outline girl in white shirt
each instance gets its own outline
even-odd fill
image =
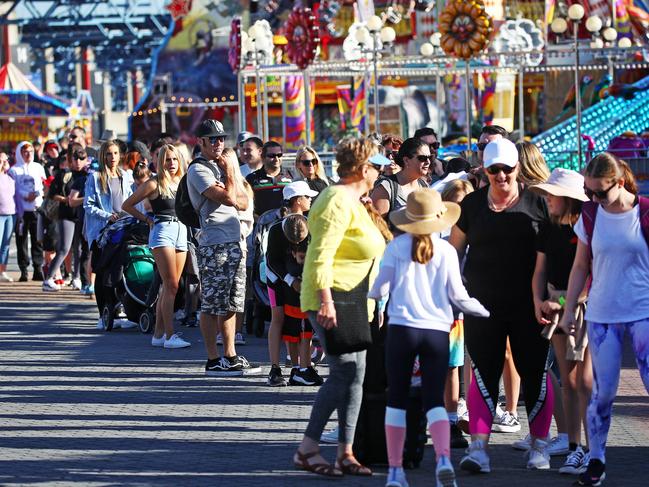
[[[644,387],[649,391],[649,278],[649,200],[637,196],[637,188],[634,177],[627,163],[608,153],[602,153],[591,160],[585,171],[585,192],[597,206],[589,209],[590,202],[584,203],[582,215],[574,229],[578,239],[577,251],[570,275],[563,317],[558,325],[567,333],[575,334],[574,318],[579,296],[590,273],[592,280],[585,316],[594,374],[593,391],[587,411],[587,421],[590,449],[590,459],[587,470],[579,478],[579,485],[600,485],[605,477],[605,451],[613,404],[619,381],[624,333],[630,334]]]
[[[406,431],[406,411],[411,375],[415,356],[419,356],[422,379],[422,400],[437,458],[436,476],[439,485],[446,487],[455,486],[455,475],[450,460],[450,432],[447,412],[444,407],[443,396],[449,357],[449,332],[453,319],[452,303],[466,313],[488,318],[489,313],[477,300],[470,298],[462,283],[457,254],[449,243],[432,235],[450,227],[459,219],[460,209],[458,204],[442,201],[438,192],[431,189],[418,189],[408,195],[406,206],[390,214],[391,222],[404,233],[391,242],[386,249],[379,274],[369,294],[369,298],[378,299],[390,294],[388,306],[389,325],[386,344],[388,387],[388,404],[385,421],[386,438],[390,470],[386,486],[399,487],[408,485],[401,464]]]

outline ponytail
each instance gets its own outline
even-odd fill
[[[413,235],[413,239],[411,251],[411,256],[413,261],[422,264],[426,264],[432,259],[433,255],[433,244],[430,235]]]
[[[604,152],[599,154],[590,161],[585,171],[585,176],[597,179],[601,178],[605,178],[613,180],[624,179],[624,188],[629,192],[635,195],[638,195],[638,188],[635,177],[627,162],[607,152]]]

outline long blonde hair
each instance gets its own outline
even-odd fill
[[[175,192],[172,188],[172,181],[174,177],[181,178],[184,174],[184,167],[187,165],[185,159],[181,151],[175,146],[171,144],[165,144],[159,149],[157,160],[156,177],[158,193],[164,198],[172,198],[175,196]],[[171,175],[165,166],[170,153],[178,159],[178,169],[175,175]]]
[[[243,176],[239,165],[237,156],[235,151],[231,148],[225,148],[222,153],[220,157],[228,159],[230,164],[234,167],[234,175],[236,184],[243,188],[247,194],[249,199],[249,204],[252,205],[252,200],[254,199],[254,195],[253,191],[251,187]]]
[[[520,168],[518,180],[528,186],[546,182],[550,176],[550,171],[543,156],[537,146],[530,142],[524,141],[516,144],[519,156],[519,164]]]
[[[328,181],[323,164],[319,156],[315,150],[310,146],[302,146],[297,150],[295,158],[295,163],[297,171],[301,173],[299,166],[302,157],[305,153],[313,156],[316,160],[316,174],[318,178],[328,183]]]
[[[108,170],[106,164],[108,150],[112,146],[117,147],[119,152],[120,146],[116,140],[106,140],[101,146],[98,155],[99,170],[98,170],[100,186],[102,193],[109,193],[109,179]],[[121,156],[117,162],[115,169],[120,179],[124,176],[121,167]]]

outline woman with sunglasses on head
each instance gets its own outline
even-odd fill
[[[155,260],[156,266],[162,280],[161,291],[156,304],[156,325],[150,345],[170,349],[187,347],[191,345],[174,332],[174,305],[180,279],[185,263],[187,251],[187,227],[176,218],[175,205],[176,190],[183,175],[184,162],[180,153],[175,146],[168,144],[161,147],[158,152],[156,174],[155,178],[151,178],[139,187],[122,205],[123,210],[139,220],[147,223],[151,229],[149,236],[149,244]],[[153,217],[139,211],[135,206],[146,198],[150,201],[153,212]]]
[[[464,273],[469,293],[481,302],[491,313],[491,318],[464,317],[465,343],[471,360],[473,375],[468,391],[469,427],[472,441],[467,454],[460,463],[461,468],[473,472],[490,472],[490,462],[486,449],[498,403],[499,380],[503,370],[506,344],[509,337],[514,362],[521,377],[532,441],[528,456],[527,467],[531,469],[547,469],[550,465],[545,442],[550,428],[553,403],[553,390],[547,374],[549,343],[541,335],[535,317],[531,285],[536,255],[536,236],[539,225],[548,221],[547,207],[541,197],[523,188],[517,181],[518,171],[518,153],[514,144],[506,139],[499,139],[487,144],[484,153],[484,166],[490,184],[466,196],[461,205],[463,213],[451,233],[450,242],[462,257],[467,253]]]
[[[559,325],[568,334],[575,335],[575,316],[580,296],[589,276],[592,278],[585,316],[594,377],[593,392],[587,410],[587,423],[590,446],[590,460],[586,471],[579,476],[579,485],[600,485],[605,477],[605,454],[612,409],[619,381],[624,335],[629,332],[642,381],[649,393],[649,278],[649,199],[637,196],[638,191],[634,176],[626,162],[608,153],[602,153],[592,159],[585,170],[585,193],[593,201],[584,203],[581,217],[574,228],[579,240],[569,280],[563,315]]]
[[[81,170],[83,163],[87,158],[87,154],[80,144],[73,143],[69,146],[66,159],[61,161],[58,169],[48,191],[48,197],[59,203],[58,211],[57,228],[58,237],[56,254],[48,268],[48,273],[45,277],[42,287],[43,291],[59,291],[62,287],[54,280],[72,247],[79,214],[78,210],[70,205],[69,197],[75,184],[82,175]],[[80,256],[78,250],[74,252],[73,273],[72,285],[76,289],[81,289],[80,270]]]
[[[402,168],[395,161],[398,155],[398,151],[404,140],[395,135],[390,134],[386,134],[382,136],[381,144],[384,149],[386,157],[392,161],[390,165],[385,168],[383,175],[388,176],[393,175],[399,172]]]
[[[307,252],[301,282],[301,309],[306,312],[317,335],[322,338],[329,365],[329,376],[317,393],[307,428],[301,443],[293,457],[294,467],[329,477],[340,477],[344,475],[372,476],[372,471],[356,461],[352,448],[361,402],[366,363],[366,345],[356,343],[355,351],[333,354],[329,337],[336,337],[335,328],[346,325],[352,329],[368,327],[375,306],[373,301],[362,298],[353,312],[341,313],[341,302],[334,302],[333,294],[344,296],[342,307],[345,300],[354,300],[367,293],[378,271],[378,262],[385,248],[384,238],[360,200],[374,185],[382,167],[389,164],[389,159],[377,154],[378,148],[369,138],[346,138],[339,143],[336,150],[340,183],[324,190],[311,209],[308,222],[311,239]],[[320,454],[319,440],[333,410],[338,412],[338,445],[335,465],[328,463]]]
[[[84,200],[85,230],[86,238],[92,254],[98,252],[97,241],[103,228],[119,219],[123,202],[132,192],[132,179],[129,174],[121,170],[119,166],[121,156],[118,142],[110,139],[101,145],[98,156],[99,162],[99,169],[87,177]],[[96,293],[96,300],[100,315],[104,307],[104,299],[101,293]],[[96,327],[103,328],[104,324],[100,316]]]
[[[405,206],[409,194],[416,189],[428,186],[425,179],[428,173],[432,158],[429,145],[418,138],[409,138],[401,145],[394,160],[402,169],[394,175],[380,178],[371,194],[372,201],[378,212],[386,218],[389,212]]]

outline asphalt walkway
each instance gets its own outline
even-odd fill
[[[383,486],[386,470],[378,468],[373,478],[330,481],[292,469],[291,457],[306,425],[315,389],[300,386],[273,390],[264,385],[264,376],[222,379],[203,376],[204,350],[198,328],[183,329],[184,335],[193,345],[188,349],[168,350],[150,347],[150,335],[143,335],[136,329],[105,332],[94,329],[97,317],[93,302],[68,289],[55,294],[42,292],[39,285],[31,283],[0,284],[0,485],[130,486],[153,485],[176,486],[316,486],[336,483],[347,486]],[[609,444],[606,486],[649,486],[649,401],[627,347]],[[508,445],[527,433],[525,425],[520,434],[493,434],[492,474],[473,477],[458,471],[458,486],[568,486],[575,479],[557,474],[562,458],[553,458],[551,471],[527,472],[523,456]],[[411,486],[434,485],[433,447],[428,444],[422,468],[408,473]],[[252,360],[266,361],[265,341],[252,337],[239,351]],[[325,457],[333,459],[334,447],[324,446]],[[453,462],[457,467],[462,451],[453,451]]]

